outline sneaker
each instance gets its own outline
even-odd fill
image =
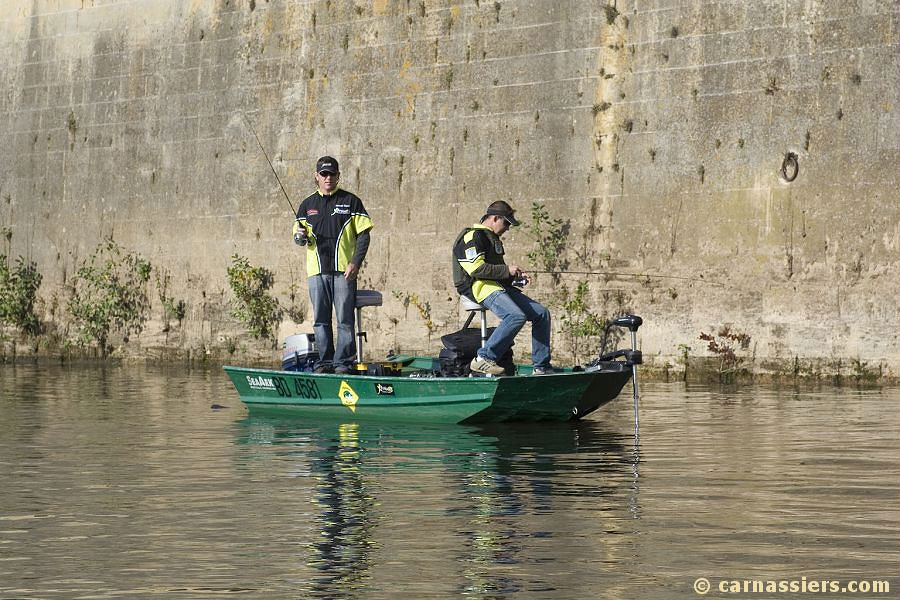
[[[505,369],[492,360],[480,356],[476,356],[470,363],[470,368],[472,372],[496,376],[505,374]]]
[[[325,364],[321,364],[316,366],[313,370],[314,373],[319,374],[323,374],[332,373],[333,369],[331,365]]]
[[[549,365],[542,367],[533,367],[532,375],[540,375],[557,374],[565,372],[561,369]]]
[[[351,373],[351,369],[347,366],[343,365],[338,365],[340,366],[335,367],[334,372],[336,374],[342,375],[346,375]]]

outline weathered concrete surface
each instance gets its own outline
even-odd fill
[[[898,327],[900,219],[900,0],[620,1],[445,1],[305,2],[281,0],[37,0],[0,3],[0,224],[12,230],[11,252],[34,259],[44,274],[44,318],[64,322],[65,281],[103,235],[143,254],[172,279],[168,293],[187,302],[187,319],[172,331],[162,335],[160,302],[135,351],[208,351],[237,346],[264,353],[264,345],[249,346],[229,313],[226,268],[234,252],[275,271],[281,302],[307,305],[302,258],[289,237],[291,215],[243,117],[247,114],[296,204],[312,187],[311,169],[318,155],[332,153],[343,163],[344,185],[362,196],[377,225],[362,282],[385,292],[386,306],[366,313],[372,353],[434,349],[440,333],[454,329],[460,315],[449,272],[449,246],[460,227],[477,220],[488,201],[507,199],[526,217],[534,201],[572,223],[563,256],[570,270],[613,273],[589,278],[592,304],[601,315],[627,309],[645,317],[640,344],[657,365],[676,364],[686,345],[691,355],[706,353],[698,336],[727,324],[750,335],[758,369],[799,359],[800,369],[834,371],[839,363],[900,374]],[[524,227],[508,236],[511,259],[525,265],[534,240]],[[788,151],[798,156],[799,175],[787,184],[779,172]],[[542,275],[530,291],[549,301],[552,281]],[[310,327],[286,322],[280,334]],[[573,288],[580,277],[566,275],[560,280]]]

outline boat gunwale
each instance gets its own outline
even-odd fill
[[[624,371],[624,367],[609,371],[604,370],[586,371],[571,371],[538,375],[527,373],[511,375],[487,376],[421,376],[413,377],[409,374],[391,375],[365,375],[350,373],[343,374],[329,373],[318,373],[303,371],[295,371],[225,365],[223,370],[238,372],[269,373],[282,376],[286,374],[307,377],[330,379],[344,379],[382,381],[387,379],[408,381],[415,380],[424,382],[445,381],[464,381],[483,384],[495,384],[504,380],[527,378],[535,378],[551,380],[559,377],[582,376]],[[614,361],[618,364],[630,367],[627,363]]]

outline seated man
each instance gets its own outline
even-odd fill
[[[528,281],[527,275],[518,266],[505,264],[503,245],[500,238],[510,227],[519,225],[509,204],[504,201],[496,201],[489,205],[480,222],[464,229],[455,240],[453,251],[454,259],[453,263],[454,283],[459,293],[483,305],[501,319],[500,324],[474,358],[470,366],[473,372],[501,376],[505,369],[496,363],[511,347],[515,337],[527,321],[532,321],[532,358],[535,374],[543,374],[554,371],[550,364],[551,318],[547,308],[522,293],[512,282],[517,279]]]

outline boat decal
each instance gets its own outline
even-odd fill
[[[342,404],[348,407],[351,411],[355,413],[356,407],[359,397],[349,384],[345,381],[342,380],[340,386],[338,395]]]
[[[387,384],[375,383],[375,388],[377,395],[389,395],[393,396],[395,394],[393,384]]]
[[[247,382],[250,388],[258,390],[260,389],[276,391],[276,386],[272,378],[259,376],[250,376],[246,376]]]
[[[317,382],[313,379],[299,378],[294,378],[294,391],[298,397],[301,397],[307,399],[311,399],[322,398],[320,391],[319,391]]]

